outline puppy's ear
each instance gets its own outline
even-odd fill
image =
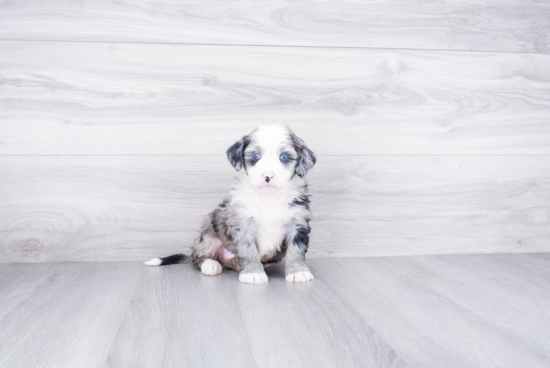
[[[236,170],[240,171],[242,167],[244,158],[244,152],[246,148],[250,141],[249,136],[244,136],[241,140],[232,145],[227,151],[227,156],[229,161]]]
[[[313,168],[316,163],[316,157],[314,153],[305,145],[305,142],[294,133],[290,131],[290,136],[293,143],[295,149],[298,155],[295,171],[302,179],[309,170]]]

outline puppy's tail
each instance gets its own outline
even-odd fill
[[[149,266],[156,266],[167,265],[176,264],[182,262],[184,262],[189,257],[183,254],[176,254],[163,258],[154,258],[149,261],[143,263]]]

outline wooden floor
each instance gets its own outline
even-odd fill
[[[239,284],[236,272],[224,272],[220,277],[204,277],[189,264],[156,268],[133,262],[0,264],[0,367],[170,367],[174,366],[213,367],[229,366],[242,367],[404,367],[549,367],[550,360],[550,254],[503,254],[499,255],[465,255],[365,258],[314,259],[308,261],[316,278],[309,284],[285,283],[281,266],[268,269],[269,283],[265,285]]]

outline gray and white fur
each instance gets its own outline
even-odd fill
[[[304,177],[308,171],[314,167],[316,160],[315,154],[305,145],[304,141],[293,133],[289,128],[279,124],[257,127],[253,132],[245,136],[227,150],[227,156],[231,164],[239,173],[229,196],[212,212],[204,218],[199,237],[195,239],[190,259],[206,275],[213,276],[222,273],[223,267],[240,272],[239,281],[252,284],[260,284],[269,281],[264,268],[283,259],[285,263],[285,279],[290,282],[306,282],[314,279],[305,262],[305,256],[309,245],[310,221],[312,217],[307,184]],[[181,262],[189,258],[181,253],[161,259],[155,258],[145,264],[153,266],[171,264]]]

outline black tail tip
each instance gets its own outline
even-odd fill
[[[183,254],[176,254],[163,258],[154,258],[147,262],[145,262],[146,265],[153,266],[157,266],[175,264],[185,261],[185,260],[189,257]]]
[[[167,265],[180,263],[188,258],[186,255],[182,254],[176,254],[163,258],[161,258],[162,262],[161,265]]]

